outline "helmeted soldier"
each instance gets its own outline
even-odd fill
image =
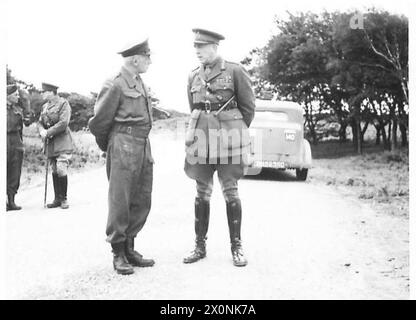
[[[22,108],[19,104],[20,94],[17,85],[12,84],[7,86],[7,199],[6,210],[19,210],[22,208],[15,204],[15,196],[19,188],[20,184],[21,171],[23,162],[23,156],[24,150],[22,136],[23,124],[28,125],[30,120],[29,117],[29,108]],[[24,103],[29,103],[28,98]]]
[[[217,54],[217,46],[224,37],[218,33],[202,29],[192,29],[195,35],[194,46],[201,65],[190,73],[187,90],[191,112],[191,116],[186,139],[186,149],[185,172],[192,179],[196,180],[197,195],[195,201],[195,223],[196,245],[191,255],[184,259],[184,263],[192,263],[206,257],[206,243],[210,212],[210,199],[213,187],[213,173],[217,171],[225,200],[230,236],[232,257],[234,266],[245,266],[247,262],[242,249],[241,234],[241,220],[242,216],[241,201],[238,194],[238,180],[244,175],[249,149],[248,128],[254,116],[255,108],[255,99],[248,74],[240,64],[226,61]]]
[[[107,152],[106,161],[107,175],[109,182],[108,202],[109,206],[107,228],[106,227],[107,241],[112,245],[113,259],[113,266],[118,274],[134,274],[133,266],[144,267],[151,267],[155,263],[153,259],[145,259],[141,254],[134,250],[134,239],[145,223],[151,208],[151,199],[153,175],[153,160],[148,136],[152,126],[152,115],[151,98],[148,91],[139,74],[146,72],[151,62],[149,45],[147,39],[127,46],[119,52],[124,59],[124,65],[118,74],[106,81],[98,96],[94,110],[94,115],[89,122],[90,131],[96,138],[97,143],[101,150]]]
[[[66,210],[69,206],[67,199],[68,177],[68,172],[69,162],[72,156],[73,148],[72,136],[68,125],[71,117],[71,108],[69,102],[65,99],[59,96],[57,92],[58,87],[52,84],[46,83],[42,83],[42,98],[47,101],[42,105],[42,109],[38,123],[38,129],[45,146],[44,151],[51,165],[54,190],[54,201],[46,206],[49,208],[54,208],[59,207]]]

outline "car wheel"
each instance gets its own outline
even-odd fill
[[[308,169],[296,169],[296,175],[297,179],[301,181],[305,181],[307,179]]]

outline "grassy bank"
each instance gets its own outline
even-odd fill
[[[35,125],[33,125],[24,128],[23,135],[23,141],[25,149],[21,180],[21,190],[44,182],[45,166],[45,157],[42,150],[43,148],[41,140],[37,132]],[[70,164],[70,172],[76,172],[81,170],[88,169],[104,164],[105,160],[101,155],[102,153],[96,145],[94,137],[89,133],[82,131],[72,132],[74,146],[74,150]]]
[[[328,142],[312,146],[313,163],[313,167],[310,171],[309,179],[313,183],[323,184],[336,187],[339,191],[352,196],[372,205],[377,211],[398,216],[408,217],[409,211],[409,166],[408,149],[401,149],[393,153],[388,151],[384,151],[381,147],[377,146],[373,143],[364,145],[364,155],[355,155],[353,148],[351,143]]]

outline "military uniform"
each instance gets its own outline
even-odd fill
[[[186,149],[185,172],[192,179],[196,180],[197,195],[195,201],[195,219],[196,247],[191,256],[184,259],[185,264],[194,262],[205,256],[205,242],[209,221],[210,202],[213,186],[213,175],[216,170],[226,202],[232,252],[235,265],[240,266],[247,264],[242,252],[240,229],[241,231],[241,203],[238,193],[238,180],[243,176],[249,150],[249,143],[248,128],[254,116],[255,104],[255,99],[248,74],[240,64],[226,61],[218,56],[215,60],[208,65],[203,65],[192,71],[189,77],[187,89],[191,113],[190,126],[195,134],[187,134]],[[193,29],[196,34],[195,43],[212,43],[224,38],[220,35],[203,29]]]
[[[114,267],[118,273],[129,274],[133,272],[127,263],[126,258],[131,265],[144,267],[153,265],[154,261],[150,259],[145,259],[134,250],[134,239],[145,223],[151,208],[151,198],[153,178],[153,161],[150,142],[148,136],[152,126],[152,114],[151,99],[145,86],[140,76],[132,73],[127,68],[123,67],[115,77],[106,81],[98,96],[94,110],[94,115],[89,122],[90,131],[96,137],[96,141],[101,150],[106,151],[106,166],[109,183],[108,202],[109,206],[107,226],[106,230],[107,240],[112,245],[114,256]],[[130,56],[142,51],[143,47],[139,45],[121,52],[122,56]]]
[[[66,99],[59,97],[55,92],[55,97],[43,104],[38,124],[38,128],[46,130],[45,148],[44,151],[51,163],[55,198],[51,204],[48,204],[48,208],[60,207],[64,209],[68,208],[67,199],[68,177],[67,179],[69,163],[72,156],[73,148],[73,143],[69,124],[71,116],[71,108],[69,103]],[[58,87],[44,83],[43,86],[44,91],[56,91]]]
[[[17,103],[12,103],[8,101],[7,104],[7,188],[8,202],[5,210],[19,210],[22,208],[14,203],[14,198],[19,188],[20,184],[21,171],[23,162],[23,158],[24,148],[22,140],[22,135],[23,125],[25,117],[23,108]],[[7,89],[7,94],[13,94],[19,89],[14,85],[9,85]]]

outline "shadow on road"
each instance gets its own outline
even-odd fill
[[[295,171],[293,170],[280,170],[265,168],[263,168],[260,174],[256,175],[248,175],[244,176],[244,179],[251,180],[259,180],[278,181],[298,181],[296,178]]]

